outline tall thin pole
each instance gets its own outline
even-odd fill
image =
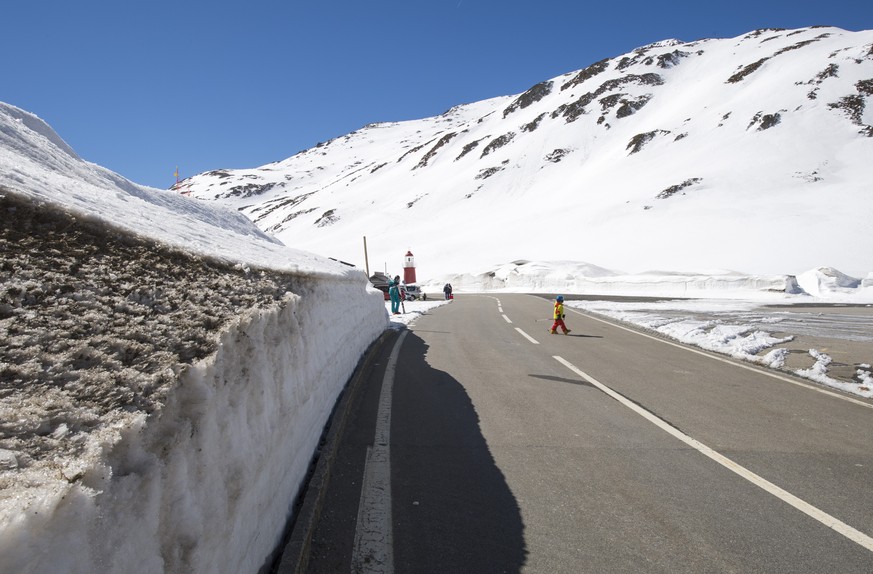
[[[367,241],[366,236],[363,236],[364,253],[365,259],[365,266],[366,272],[368,279],[370,276],[368,258],[367,245]]]

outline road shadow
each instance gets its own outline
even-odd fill
[[[528,374],[529,377],[550,381],[565,383],[594,388],[592,384],[586,381],[582,380],[559,377],[548,375]]]
[[[395,566],[396,572],[437,573],[512,573],[521,571],[527,556],[523,521],[518,503],[496,463],[481,432],[479,418],[465,388],[446,372],[432,368],[425,360],[428,345],[411,331],[403,344],[396,370],[392,415],[391,454]]]

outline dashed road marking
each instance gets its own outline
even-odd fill
[[[527,339],[532,343],[535,344],[539,344],[539,342],[532,337],[526,333],[521,329],[516,327],[515,329],[523,336]]]

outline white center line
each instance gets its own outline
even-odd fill
[[[740,476],[837,532],[868,550],[873,551],[873,538],[844,523],[838,519],[811,505],[715,451],[667,423],[662,419],[591,377],[560,356],[552,356],[559,362],[609,396],[681,441]]]
[[[512,324],[512,322],[504,313],[502,316],[507,323]]]
[[[393,548],[390,451],[391,408],[397,359],[402,344],[409,331],[405,329],[400,335],[393,348],[386,367],[381,389],[377,414],[375,435],[373,446],[368,448],[356,528],[351,571],[355,573],[376,573],[389,574],[393,573]]]
[[[527,339],[532,343],[535,344],[539,344],[539,342],[526,333],[521,329],[516,327],[515,329],[523,336]]]

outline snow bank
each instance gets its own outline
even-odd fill
[[[846,275],[835,269],[828,267],[821,267],[806,272],[797,277],[798,283],[805,292],[815,297],[830,298],[836,296],[855,294],[862,283],[861,280]]]
[[[792,275],[759,276],[721,270],[708,270],[697,272],[652,271],[636,274],[626,274],[583,262],[521,260],[496,266],[477,273],[463,273],[440,276],[421,283],[426,290],[441,291],[444,283],[451,283],[456,292],[486,292],[564,293],[580,295],[719,299],[794,302],[873,303],[873,273],[863,280],[851,277],[831,268],[817,268],[796,277]]]
[[[312,275],[341,273],[347,270],[327,258],[288,247],[260,230],[238,212],[216,205],[190,199],[174,192],[137,185],[104,168],[80,159],[47,124],[33,114],[0,102],[0,189],[5,188],[39,203],[55,205],[80,218],[101,220],[137,237],[151,239],[195,254],[243,264]]]
[[[2,103],[0,111],[0,245],[5,256],[0,267],[0,415],[0,572],[32,573],[153,572],[258,572],[276,548],[322,431],[337,398],[366,348],[388,325],[382,293],[372,288],[363,272],[316,255],[286,248],[237,213],[163,191],[141,187],[79,158],[37,117]]]
[[[793,275],[751,276],[728,271],[711,271],[699,273],[686,273],[659,271],[628,275],[586,263],[558,261],[515,261],[475,274],[468,273],[443,276],[426,283],[426,288],[440,290],[445,283],[451,283],[456,290],[470,292],[493,291],[541,293],[570,293],[584,295],[657,296],[662,297],[714,297],[737,298],[804,294]]]
[[[864,300],[873,302],[873,272],[871,272],[866,277],[862,279],[860,284],[859,293],[862,293]]]
[[[154,415],[119,416],[101,436],[88,463],[79,467],[80,481],[63,475],[19,473],[20,487],[4,487],[0,517],[0,572],[72,572],[127,571],[135,564],[138,572],[256,572],[278,543],[330,410],[369,342],[379,334],[385,325],[372,319],[375,309],[384,309],[379,293],[363,296],[360,284],[317,282],[301,294],[289,294],[275,309],[247,314],[222,331],[217,353],[184,369],[161,411]],[[343,313],[325,313],[326,309],[345,307],[350,300],[358,302]]]

